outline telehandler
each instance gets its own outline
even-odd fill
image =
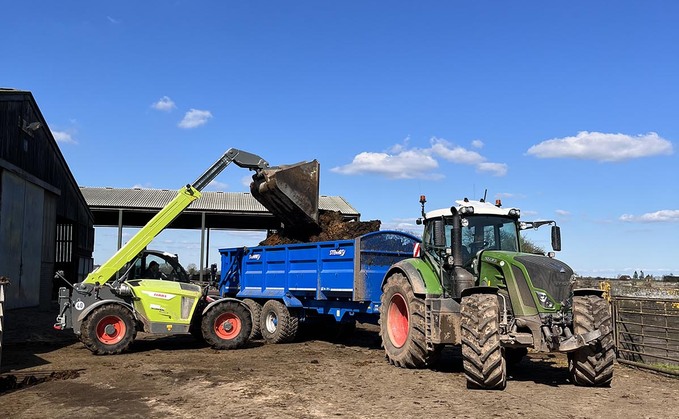
[[[268,162],[254,154],[231,148],[191,185],[187,185],[179,190],[177,196],[161,210],[106,262],[92,272],[81,282],[59,289],[60,312],[54,326],[57,330],[71,329],[92,353],[105,355],[121,353],[129,348],[138,331],[164,335],[190,333],[217,349],[233,349],[243,347],[253,329],[250,308],[239,299],[214,297],[208,293],[210,285],[202,287],[188,282],[183,268],[168,253],[145,251],[146,246],[186,208],[201,196],[200,192],[230,163],[255,171],[251,185],[252,195],[284,223],[286,228],[318,229],[319,165],[316,160],[287,166],[270,167]],[[162,278],[152,278],[143,271],[151,264],[148,260],[150,254],[169,265],[174,276]],[[58,276],[66,281],[62,272],[57,272]]]

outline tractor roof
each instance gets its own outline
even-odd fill
[[[475,215],[494,215],[509,216],[509,210],[519,210],[513,207],[508,207],[504,208],[484,201],[468,200],[465,197],[465,200],[459,200],[455,201],[455,206],[459,212],[463,207],[473,207]],[[444,216],[452,216],[451,208],[444,208],[442,209],[433,210],[425,214],[427,218],[432,218]]]

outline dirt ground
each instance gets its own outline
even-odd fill
[[[359,418],[437,418],[441,417],[482,418],[522,417],[527,418],[666,418],[679,416],[679,379],[616,364],[612,388],[583,388],[573,386],[568,379],[565,356],[531,354],[512,370],[506,391],[466,390],[459,350],[446,350],[439,366],[431,370],[406,370],[387,365],[375,326],[360,325],[354,336],[343,345],[320,340],[317,335],[306,333],[295,344],[269,345],[254,340],[247,348],[234,351],[215,351],[197,343],[189,336],[162,337],[138,336],[129,353],[116,356],[93,356],[71,333],[51,330],[54,314],[29,309],[6,312],[0,381],[16,380],[21,388],[0,390],[0,418],[220,418],[225,417],[282,418],[317,418],[336,417]]]

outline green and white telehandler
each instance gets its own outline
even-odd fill
[[[574,384],[585,386],[609,386],[613,376],[614,346],[610,309],[599,289],[576,289],[574,272],[567,264],[554,258],[552,251],[547,255],[521,252],[519,237],[521,230],[552,224],[552,246],[555,251],[561,250],[560,230],[554,221],[521,222],[518,208],[502,208],[499,201],[494,205],[484,201],[458,200],[452,207],[424,213],[426,198],[421,196],[422,215],[418,222],[424,225],[423,240],[414,257],[395,263],[385,275],[380,316],[382,342],[389,362],[400,367],[419,368],[433,364],[445,345],[461,345],[464,370],[469,388],[504,389],[506,385],[506,365],[519,362],[529,348],[542,352],[567,352],[571,379]]]
[[[252,323],[250,310],[246,304],[236,298],[217,298],[208,293],[209,285],[203,287],[189,282],[185,272],[172,255],[145,250],[146,246],[186,208],[201,196],[200,191],[212,181],[230,163],[255,171],[251,185],[252,195],[287,226],[302,229],[318,228],[319,166],[317,161],[299,163],[287,166],[272,167],[261,157],[244,151],[231,148],[191,185],[181,188],[175,198],[163,208],[122,247],[108,260],[92,272],[81,282],[59,289],[60,312],[54,326],[57,330],[72,329],[89,350],[96,354],[117,354],[129,348],[138,331],[164,335],[190,333],[217,349],[234,349],[244,346],[251,332]],[[169,268],[169,276],[157,279],[144,272],[152,263],[151,258]],[[59,271],[58,276],[68,283]]]

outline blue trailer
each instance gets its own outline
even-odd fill
[[[334,319],[337,324],[353,329],[356,321],[378,324],[383,278],[391,265],[405,258],[412,257],[415,246],[421,239],[407,233],[396,231],[377,231],[349,240],[268,246],[230,248],[220,249],[221,259],[220,295],[242,299],[249,306],[253,315],[254,335],[260,333],[267,342],[280,343],[294,339],[300,322],[308,322],[321,319]]]

